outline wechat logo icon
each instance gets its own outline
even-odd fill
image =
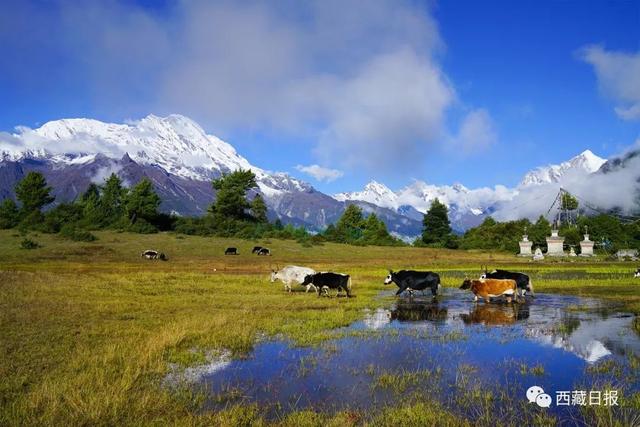
[[[526,392],[526,397],[530,403],[535,403],[539,406],[545,408],[550,408],[552,400],[551,396],[545,393],[542,387],[536,386],[531,386]]]

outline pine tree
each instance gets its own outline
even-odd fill
[[[352,204],[347,206],[347,207],[338,221],[336,225],[336,234],[339,242],[353,243],[362,237],[364,221],[362,210],[359,206]]]
[[[100,189],[97,184],[91,183],[87,189],[82,195],[79,203],[82,208],[84,222],[94,227],[98,227],[103,221],[103,213],[101,205],[101,200]]]
[[[7,198],[0,205],[0,229],[6,229],[15,227],[19,221],[19,210],[14,200]]]
[[[390,244],[394,239],[388,232],[386,225],[381,219],[380,221],[375,213],[371,213],[364,221],[364,229],[362,238],[365,243],[370,244]]]
[[[122,186],[122,181],[118,176],[112,173],[105,183],[102,192],[100,199],[99,213],[101,226],[109,226],[118,223],[125,215],[125,200],[129,191]]]
[[[131,190],[126,199],[125,205],[127,216],[131,224],[136,223],[139,219],[143,219],[149,222],[153,221],[158,215],[158,208],[161,202],[160,198],[155,191],[153,185],[149,179],[144,178]]]
[[[425,244],[434,245],[440,245],[444,246],[451,237],[451,229],[448,217],[448,208],[436,198],[432,203],[431,206],[423,218],[423,227],[422,240]]]
[[[43,207],[53,202],[56,199],[50,194],[52,189],[51,187],[47,186],[47,182],[42,174],[38,172],[29,172],[17,185],[15,190],[17,199],[21,202],[21,215],[25,217],[35,212],[40,212]]]
[[[251,209],[252,215],[257,222],[262,223],[268,223],[267,212],[267,207],[264,200],[260,194],[256,194],[251,204]]]
[[[212,185],[216,193],[216,200],[210,209],[210,212],[225,220],[232,219],[239,220],[243,220],[247,219],[247,211],[251,206],[246,198],[246,193],[252,188],[256,188],[255,174],[249,170],[240,170],[224,175],[212,181]]]

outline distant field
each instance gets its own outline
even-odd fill
[[[185,367],[202,363],[208,350],[229,349],[236,358],[247,354],[261,335],[286,337],[303,346],[323,342],[330,330],[359,320],[365,308],[373,309],[389,302],[378,296],[388,269],[427,269],[441,273],[444,286],[458,286],[465,276],[479,276],[481,265],[509,267],[530,273],[537,292],[567,293],[608,298],[625,310],[640,314],[640,279],[632,279],[635,264],[576,259],[535,263],[502,253],[472,252],[403,247],[359,247],[334,244],[306,247],[293,241],[249,241],[164,234],[147,235],[107,232],[97,232],[98,240],[90,243],[73,242],[51,235],[29,235],[43,247],[32,250],[19,249],[22,238],[14,231],[0,231],[0,425],[36,425],[243,424],[261,424],[259,410],[254,407],[232,408],[217,414],[199,411],[202,397],[187,389],[172,392],[161,385],[171,362]],[[292,264],[352,274],[354,298],[319,298],[299,290],[288,296],[280,283],[272,284],[268,282],[269,269]],[[388,409],[384,419],[391,425],[402,410],[421,423],[464,425],[467,421],[458,419],[437,406]],[[284,425],[347,424],[355,422],[347,413],[328,419],[301,412],[280,421]],[[169,255],[166,262],[141,259],[140,252],[146,249],[157,249]],[[249,253],[254,245],[269,246],[274,256],[261,258]],[[240,256],[223,256],[226,246],[239,247]],[[385,424],[382,418],[371,422]]]

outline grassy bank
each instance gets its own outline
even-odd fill
[[[222,414],[203,414],[197,411],[201,399],[187,390],[171,391],[161,384],[171,364],[192,365],[205,362],[205,350],[228,349],[236,356],[246,355],[261,336],[282,335],[302,345],[319,343],[332,328],[350,324],[362,316],[362,310],[389,302],[377,297],[388,268],[423,268],[440,272],[445,286],[458,286],[466,275],[477,276],[482,264],[520,269],[531,273],[537,292],[562,292],[610,299],[630,310],[640,314],[640,284],[631,277],[632,265],[588,260],[535,264],[508,254],[401,247],[359,247],[331,244],[308,248],[292,241],[247,241],[166,234],[146,235],[100,232],[95,243],[73,242],[49,235],[29,236],[43,247],[31,250],[19,249],[22,237],[11,231],[0,231],[0,379],[0,425],[120,424],[262,424],[259,410],[252,406],[230,408]],[[271,268],[288,264],[308,265],[316,269],[351,273],[355,298],[320,298],[301,292],[285,295],[281,284],[270,284],[267,277]],[[401,425],[401,420],[413,420],[429,425],[457,425],[465,423],[437,406],[414,402],[369,421],[377,425]],[[329,417],[303,411],[281,420],[284,425],[355,424],[363,422],[362,414],[343,413]],[[170,257],[168,262],[143,260],[139,255],[143,249],[159,249]],[[257,244],[270,247],[273,257],[250,256],[250,248]],[[241,256],[222,256],[226,246],[238,246]]]

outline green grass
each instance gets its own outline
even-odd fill
[[[364,308],[374,309],[389,302],[377,297],[388,269],[427,269],[440,272],[445,286],[459,286],[465,275],[478,276],[482,264],[530,271],[537,292],[559,292],[610,299],[633,313],[640,313],[640,284],[631,277],[629,264],[584,260],[574,262],[534,264],[507,254],[403,247],[359,247],[329,244],[307,248],[293,241],[249,241],[168,234],[142,235],[96,231],[96,242],[70,241],[50,234],[28,235],[42,246],[28,251],[19,248],[24,237],[11,230],[0,232],[0,425],[129,425],[154,424],[205,425],[258,425],[266,423],[254,405],[234,406],[218,414],[198,411],[203,397],[185,388],[172,389],[161,385],[172,365],[187,366],[203,363],[209,352],[227,350],[236,358],[248,354],[262,336],[280,336],[300,345],[316,345],[337,335],[331,331],[361,318]],[[381,407],[382,415],[366,418],[363,414],[347,412],[330,416],[306,412],[293,413],[279,421],[284,425],[359,425],[366,420],[373,425],[413,425],[407,419],[426,425],[467,425],[431,400],[413,402],[395,409]],[[319,298],[301,290],[286,295],[281,285],[268,282],[269,269],[294,264],[352,274],[354,298]],[[143,260],[139,254],[146,249],[158,249],[169,256],[168,262]],[[273,257],[250,256],[250,249],[257,244],[271,248]],[[238,246],[241,256],[222,256],[226,246]]]

